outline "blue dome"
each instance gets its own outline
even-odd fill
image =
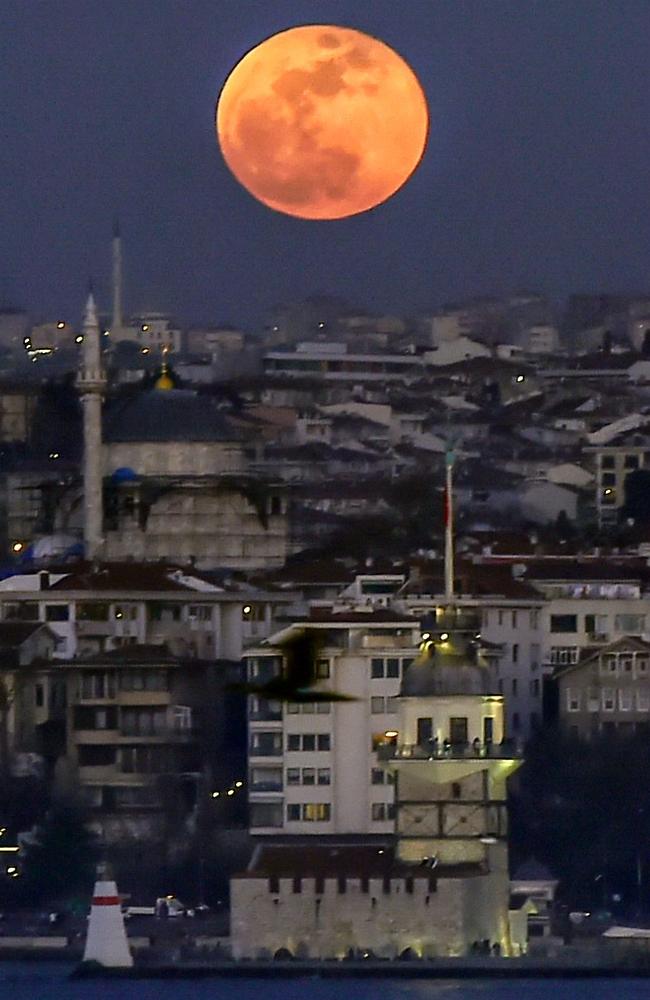
[[[113,471],[111,478],[114,482],[124,482],[137,480],[139,478],[136,472],[131,467],[121,467]]]

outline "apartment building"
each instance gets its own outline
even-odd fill
[[[172,656],[165,646],[132,646],[62,662],[56,669],[66,677],[66,734],[65,755],[75,771],[85,801],[90,810],[94,828],[106,843],[137,840],[161,841],[167,824],[174,815],[179,822],[190,812],[210,770],[210,756],[229,743],[227,762],[233,773],[227,777],[240,777],[244,764],[228,735],[234,720],[227,717],[223,692],[228,665]]]
[[[641,729],[645,730],[650,722],[650,643],[633,637],[625,636],[582,658],[578,661],[557,671],[560,722],[572,734],[586,739],[615,733],[632,735]]]
[[[251,587],[241,589],[214,582],[208,577],[192,570],[167,564],[108,563],[91,565],[83,564],[37,573],[19,574],[0,581],[0,621],[44,622],[48,624],[59,640],[55,657],[65,659],[131,646],[167,643],[175,654],[187,657],[240,659],[244,637],[270,631],[273,609],[292,602],[292,594],[266,594]]]
[[[417,654],[421,633],[417,617],[366,604],[364,610],[313,607],[306,618],[295,620],[260,644],[245,650],[249,681],[260,684],[278,675],[296,654],[313,658],[318,687],[343,693],[353,699],[347,702],[281,703],[253,697],[249,702],[249,795],[251,832],[256,835],[301,834],[330,834],[387,835],[394,827],[394,791],[388,773],[378,764],[377,749],[397,736],[397,699],[403,672]]]

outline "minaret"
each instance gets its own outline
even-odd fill
[[[115,339],[119,339],[116,335],[122,328],[123,324],[122,301],[122,253],[121,238],[118,219],[114,222],[112,245],[112,293],[113,297],[112,308],[111,331]]]
[[[106,383],[102,367],[99,326],[94,298],[90,291],[86,305],[82,330],[83,334],[81,361],[77,381],[83,412],[83,526],[85,557],[90,560],[100,555],[103,539],[103,503],[102,398]]]

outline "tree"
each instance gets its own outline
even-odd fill
[[[22,858],[21,893],[26,901],[34,902],[65,899],[79,890],[91,888],[99,853],[99,846],[95,836],[86,825],[84,814],[76,803],[68,801],[54,804],[45,817],[42,823],[35,827],[26,844]]]
[[[650,470],[638,469],[631,472],[626,476],[624,486],[624,498],[623,517],[634,519],[634,522],[642,525],[650,523]]]
[[[629,910],[634,908],[637,900],[637,866],[640,858],[645,867],[650,861],[650,788],[646,779],[650,766],[650,733],[641,731],[631,736],[613,734],[585,741],[556,730],[545,730],[532,739],[526,750],[526,759],[513,789],[511,809],[513,859],[515,863],[533,855],[547,865],[561,881],[561,892],[569,904],[595,907],[609,901],[613,892],[620,893]]]

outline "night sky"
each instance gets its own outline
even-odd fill
[[[0,7],[0,227],[0,305],[24,306],[37,318],[79,318],[89,274],[93,275],[102,307],[109,307],[110,239],[114,215],[119,215],[124,240],[126,308],[171,310],[184,322],[233,322],[254,330],[272,304],[318,292],[340,295],[372,310],[412,313],[467,295],[537,289],[557,298],[572,290],[650,290],[650,3],[646,0],[264,0],[2,0]],[[418,74],[429,99],[432,131],[423,163],[406,187],[384,206],[343,222],[305,222],[274,213],[251,198],[236,182],[222,161],[213,129],[214,105],[227,74],[247,50],[276,31],[308,22],[343,23],[375,35],[398,50]]]

